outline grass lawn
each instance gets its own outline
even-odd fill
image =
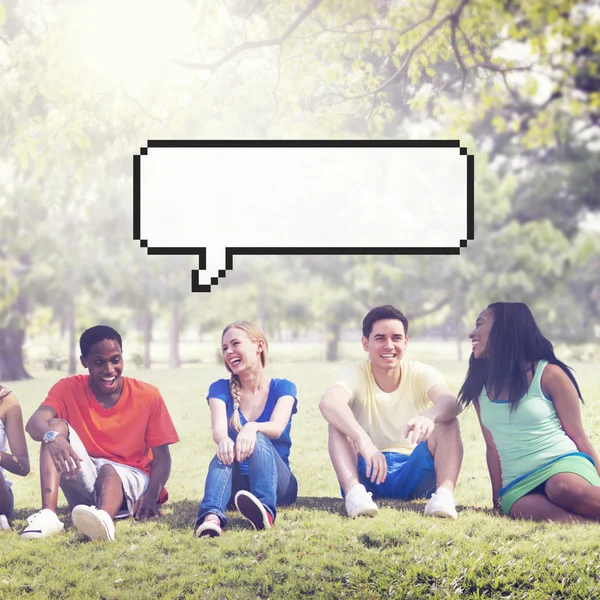
[[[12,531],[0,535],[0,598],[254,598],[441,598],[462,596],[472,598],[600,598],[600,527],[517,522],[491,514],[490,488],[485,461],[485,451],[473,408],[461,416],[465,457],[458,484],[459,520],[452,522],[422,516],[424,502],[379,502],[380,512],[376,519],[346,519],[338,487],[327,453],[326,426],[317,409],[318,401],[344,363],[332,364],[286,358],[272,363],[269,373],[295,381],[299,390],[299,410],[292,429],[291,466],[300,483],[298,505],[279,511],[275,529],[257,533],[235,512],[226,533],[219,539],[196,539],[192,527],[202,494],[207,465],[214,452],[208,407],[204,399],[210,382],[225,375],[224,367],[208,364],[177,370],[137,371],[127,366],[125,374],[156,384],[162,391],[182,441],[171,448],[174,465],[169,483],[170,500],[160,521],[139,523],[128,520],[117,522],[115,543],[88,543],[71,527],[70,513],[61,494],[58,511],[66,526],[63,534],[44,540],[21,540],[18,534],[26,526],[26,517],[39,508],[38,444],[29,442],[32,472],[26,479],[12,477],[17,509]],[[600,387],[597,365],[574,363],[586,403],[583,409],[585,427],[595,447],[600,448],[599,429]],[[19,396],[27,419],[61,374],[43,374],[36,380],[6,384]],[[410,357],[427,360],[443,372],[452,390],[457,392],[467,366],[412,346]],[[355,356],[346,352],[346,362]]]

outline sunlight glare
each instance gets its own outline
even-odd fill
[[[70,8],[64,45],[70,65],[90,78],[107,82],[131,83],[137,85],[147,84],[159,74],[162,66],[182,49],[185,40],[186,18],[181,2],[174,0],[167,2],[159,0],[86,0]]]

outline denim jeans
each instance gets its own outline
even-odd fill
[[[250,491],[265,507],[275,520],[276,514],[276,505],[283,506],[291,504],[296,500],[298,487],[296,478],[278,454],[270,440],[260,432],[256,434],[256,443],[252,453],[247,459],[249,475],[242,474],[237,461],[225,466],[215,455],[210,464],[206,480],[204,497],[200,505],[196,524],[196,528],[208,513],[217,514],[223,527],[228,523],[225,513],[228,506],[232,507],[235,494],[241,490]]]

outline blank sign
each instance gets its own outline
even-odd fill
[[[193,254],[199,256],[199,269],[192,272],[192,291],[208,291],[234,267],[233,256],[246,254],[457,254],[474,237],[474,158],[455,140],[413,141],[156,141],[151,141],[134,156],[134,237],[149,254]]]

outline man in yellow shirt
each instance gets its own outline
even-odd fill
[[[343,491],[348,516],[375,515],[378,509],[372,498],[394,498],[399,499],[430,498],[425,508],[425,514],[456,519],[457,515],[453,493],[461,464],[463,451],[457,417],[460,407],[454,394],[450,392],[440,372],[424,363],[403,359],[408,343],[408,321],[402,312],[390,305],[373,308],[363,320],[362,344],[369,358],[356,367],[344,370],[321,400],[319,407],[329,426],[329,451],[333,466]]]

